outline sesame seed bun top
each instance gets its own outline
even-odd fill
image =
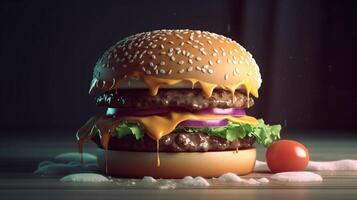
[[[182,30],[157,30],[150,32],[145,32],[130,36],[120,41],[104,53],[95,65],[90,93],[92,93],[97,90],[107,91],[119,88],[144,88],[150,86],[177,88],[188,87],[200,87],[205,83],[215,86],[212,88],[221,88],[229,90],[236,89],[245,89],[258,98],[258,90],[262,82],[259,68],[251,54],[235,41],[226,37],[204,31]]]

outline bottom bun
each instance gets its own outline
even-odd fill
[[[200,176],[208,178],[217,177],[225,173],[230,172],[240,175],[248,174],[253,171],[256,159],[256,149],[253,148],[236,151],[193,152],[176,153],[162,152],[159,153],[160,161],[160,167],[157,166],[156,152],[141,152],[115,151],[109,150],[106,152],[101,148],[97,149],[98,162],[100,170],[107,174],[115,177],[136,178],[141,178],[145,176],[151,176],[155,178],[182,178],[186,176]]]

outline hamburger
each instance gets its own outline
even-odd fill
[[[232,172],[240,175],[249,173],[253,170],[256,159],[255,142],[267,146],[280,137],[280,125],[271,126],[246,114],[246,110],[254,105],[254,98],[258,98],[258,91],[262,82],[258,66],[250,53],[232,39],[210,32],[195,30],[157,30],[133,35],[120,41],[106,51],[95,65],[89,93],[95,96],[96,105],[106,108],[104,112],[91,117],[76,133],[81,153],[84,143],[92,139],[97,145],[98,164],[101,170],[108,175],[120,177],[140,178],[144,176],[152,176],[158,178],[181,178],[185,176],[215,177],[227,172]]]

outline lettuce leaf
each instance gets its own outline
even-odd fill
[[[198,132],[220,137],[225,139],[229,141],[233,141],[239,139],[247,137],[255,137],[257,142],[267,147],[274,141],[280,138],[281,125],[270,125],[266,124],[261,118],[256,125],[237,123],[231,123],[225,127],[209,128],[210,127],[198,128],[178,127],[172,132],[181,132],[196,133]],[[118,138],[121,138],[128,135],[133,135],[138,141],[144,137],[144,131],[142,127],[138,123],[134,123],[122,122],[115,130],[114,134],[112,135]]]

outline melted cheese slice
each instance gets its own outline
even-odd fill
[[[124,120],[141,123],[145,129],[147,134],[153,139],[157,141],[162,137],[171,133],[177,126],[180,123],[187,120],[198,120],[221,119],[226,119],[232,122],[236,122],[248,124],[256,124],[257,120],[253,117],[249,116],[238,116],[236,117],[228,115],[209,115],[195,114],[187,112],[181,113],[183,112],[171,112],[164,116],[157,115],[140,117],[136,117],[132,116],[119,118],[120,120]]]

